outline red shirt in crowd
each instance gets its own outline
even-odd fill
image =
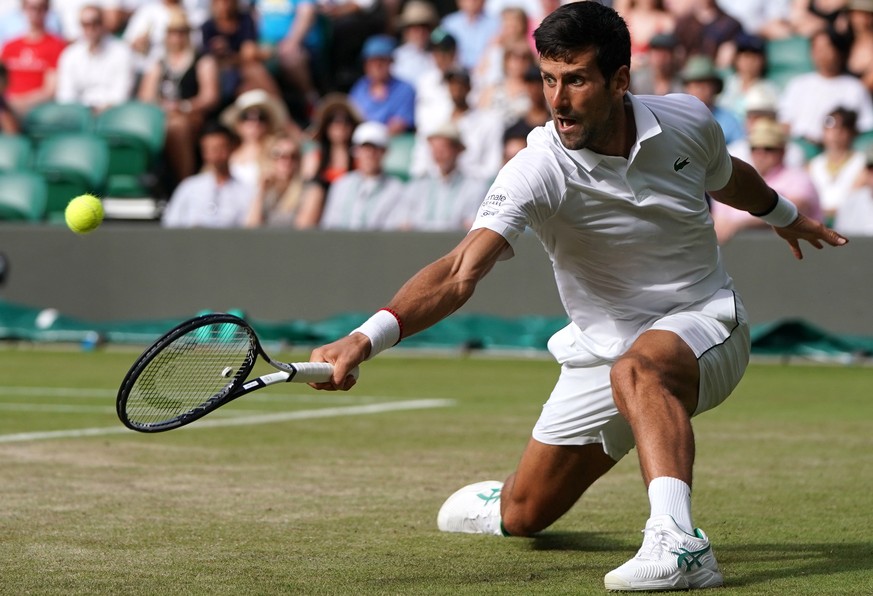
[[[24,94],[42,88],[46,71],[56,69],[60,55],[66,44],[61,38],[46,34],[38,40],[32,40],[26,37],[15,38],[5,45],[0,53],[0,58],[8,71],[8,87],[6,92],[9,97]]]

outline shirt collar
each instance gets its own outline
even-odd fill
[[[639,150],[642,142],[657,135],[662,131],[657,118],[648,107],[644,105],[631,93],[627,92],[625,96],[631,104],[633,117],[636,124],[636,141],[630,152],[628,163],[632,161]],[[570,157],[588,171],[593,170],[600,162],[604,156],[588,149],[572,150],[564,149]],[[554,122],[550,121],[547,125],[560,144],[560,139],[554,127]]]

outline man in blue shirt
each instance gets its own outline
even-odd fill
[[[377,35],[371,37],[366,41],[362,50],[362,57],[364,61],[364,75],[353,85],[348,97],[367,121],[381,122],[387,126],[391,135],[399,134],[413,129],[414,123],[415,89],[410,85],[393,77],[390,73],[393,52],[396,46],[395,39],[386,35]]]

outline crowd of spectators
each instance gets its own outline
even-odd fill
[[[539,21],[559,4],[556,0],[0,0],[0,132],[22,135],[28,111],[45,102],[79,103],[98,113],[133,99],[158,105],[165,115],[166,139],[155,198],[166,205],[161,223],[167,226],[259,227],[427,230],[465,229],[501,165],[524,147],[527,133],[549,120],[531,36]],[[627,19],[632,39],[632,92],[642,94],[690,93],[707,105],[721,125],[731,153],[749,162],[799,207],[855,234],[873,234],[873,100],[873,0],[612,0],[612,5]],[[809,67],[781,80],[771,74],[773,47],[797,38],[806,42],[793,62],[808,61]],[[758,222],[715,206],[713,217],[722,242]],[[388,156],[405,164],[401,174],[386,167]]]

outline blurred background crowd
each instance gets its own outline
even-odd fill
[[[69,198],[85,191],[105,196],[108,217],[151,220],[167,227],[282,227],[369,230],[462,230],[468,227],[499,167],[525,146],[527,133],[549,120],[531,34],[543,17],[560,4],[555,0],[0,0],[0,219],[57,220]],[[873,234],[873,0],[613,0],[612,5],[627,20],[632,38],[632,92],[639,94],[691,93],[707,105],[721,125],[731,153],[752,163],[771,185],[806,212],[823,218],[846,234]],[[713,204],[713,216],[720,241],[761,224],[756,218]]]

